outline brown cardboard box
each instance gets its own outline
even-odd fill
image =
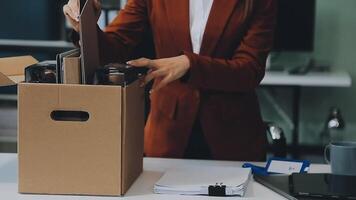
[[[144,90],[138,86],[138,82],[136,82],[124,88],[117,86],[69,85],[47,84],[39,84],[19,83],[18,88],[18,140],[19,174],[19,193],[56,194],[103,195],[117,196],[124,194],[142,171],[143,151],[144,103]],[[68,116],[63,115],[63,111],[77,111]],[[12,81],[6,80],[3,83],[0,79],[0,84],[7,84]]]
[[[18,83],[24,80],[24,69],[28,66],[34,64],[35,64],[39,61],[30,56],[20,56],[18,57],[0,58],[0,86],[4,86],[13,85]]]

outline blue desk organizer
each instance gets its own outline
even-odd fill
[[[267,162],[266,166],[264,167],[257,166],[253,164],[249,163],[246,163],[241,167],[246,168],[251,168],[253,174],[260,175],[281,174],[282,173],[274,173],[268,172],[268,170],[270,166],[273,161],[282,161],[286,162],[286,167],[288,167],[287,163],[289,162],[302,163],[302,166],[299,172],[300,173],[307,173],[309,169],[310,163],[310,161],[304,160],[297,160],[281,158],[270,158]]]

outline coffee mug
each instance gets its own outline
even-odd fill
[[[331,165],[331,170],[332,174],[343,175],[355,175],[356,177],[356,142],[333,142],[331,143],[325,147],[324,154],[325,159],[327,163]]]

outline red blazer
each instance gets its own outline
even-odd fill
[[[184,153],[195,119],[199,119],[213,158],[227,160],[265,160],[266,133],[261,116],[255,90],[264,76],[266,58],[273,44],[273,30],[275,25],[276,5],[276,0],[254,0],[252,12],[243,20],[243,12],[240,6],[241,0],[215,0],[208,20],[202,44],[200,55],[192,53],[192,47],[189,28],[189,0],[129,0],[126,6],[104,32],[99,32],[99,43],[102,62],[126,61],[148,31],[152,32],[157,59],[176,56],[183,54],[187,55],[191,64],[188,81],[177,80],[151,95],[151,109],[145,129],[145,155],[156,157],[182,157]]]

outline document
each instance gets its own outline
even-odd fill
[[[80,49],[74,49],[57,55],[57,83],[72,84],[80,84],[81,80],[80,61]]]
[[[193,195],[227,196],[244,196],[249,181],[251,176],[251,168],[227,167],[190,167],[188,168],[177,168],[169,169],[154,186],[154,192],[160,194],[170,194]]]

